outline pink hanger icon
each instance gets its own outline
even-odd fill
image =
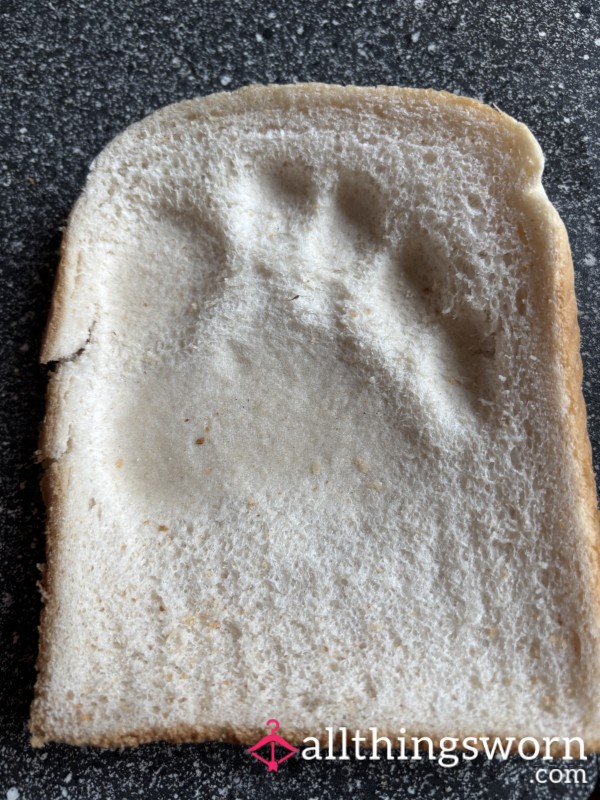
[[[268,771],[278,771],[278,765],[292,756],[300,750],[290,744],[283,738],[276,733],[279,729],[279,722],[275,719],[271,719],[266,722],[266,727],[272,726],[269,734],[265,736],[256,744],[246,751],[262,762],[268,767]],[[270,744],[270,759],[266,759],[257,752],[258,750]],[[289,751],[282,757],[278,759],[275,758],[275,746],[277,745]]]

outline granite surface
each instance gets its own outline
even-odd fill
[[[585,371],[584,385],[596,467],[600,462],[600,12],[596,3],[571,0],[487,3],[476,0],[418,0],[402,2],[250,2],[246,0],[122,0],[4,0],[0,6],[0,132],[3,156],[0,165],[1,281],[0,392],[0,638],[0,800],[71,798],[299,798],[423,798],[587,798],[598,775],[595,756],[585,762],[587,784],[534,785],[535,762],[481,760],[449,770],[426,762],[306,762],[292,759],[273,775],[237,747],[215,744],[176,747],[159,743],[120,753],[52,745],[38,752],[28,746],[26,723],[34,678],[39,608],[36,564],[43,561],[43,507],[38,485],[40,471],[34,460],[48,370],[37,364],[40,340],[48,308],[61,231],[92,159],[117,132],[152,110],[175,100],[254,83],[309,81],[432,86],[490,101],[531,126],[547,155],[544,186],[566,222],[573,249]]]

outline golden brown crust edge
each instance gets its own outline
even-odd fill
[[[42,600],[42,607],[40,617],[38,654],[36,664],[37,679],[30,713],[29,728],[31,735],[31,744],[35,747],[50,741],[59,741],[45,731],[44,695],[53,643],[52,630],[57,613],[57,598],[54,586],[56,582],[57,558],[57,545],[60,537],[61,521],[63,517],[62,507],[68,492],[68,475],[54,462],[45,468],[41,483],[42,495],[47,511],[46,534],[46,562],[41,579],[38,584]],[[52,391],[48,390],[48,407],[56,409],[56,401],[51,399]]]
[[[558,214],[552,207],[555,218],[555,233],[557,238],[558,264],[556,290],[559,320],[559,349],[562,368],[565,376],[565,388],[569,405],[568,419],[573,461],[578,466],[580,481],[580,498],[588,526],[589,538],[587,542],[589,555],[595,577],[595,604],[598,623],[600,627],[600,517],[597,506],[597,492],[592,460],[592,451],[587,429],[587,413],[582,388],[583,366],[580,349],[580,332],[578,323],[576,298],[574,284],[574,271],[567,231]]]
[[[211,726],[199,727],[184,725],[161,727],[152,727],[107,735],[101,734],[84,739],[74,737],[46,738],[42,730],[32,737],[31,745],[39,748],[52,741],[75,746],[85,746],[112,749],[136,746],[160,741],[178,745],[212,742],[245,746],[251,746],[257,743],[267,732],[265,727],[244,727],[231,724],[225,726]],[[407,751],[413,739],[426,738],[431,740],[434,749],[438,752],[452,740],[456,741],[455,748],[457,753],[467,751],[462,742],[468,740],[468,747],[484,752],[483,740],[490,742],[498,741],[511,754],[518,753],[520,737],[505,737],[490,733],[450,733],[440,736],[421,731],[406,731],[377,728],[377,737],[388,737],[394,749],[399,736],[403,737]],[[282,727],[280,733],[290,744],[301,746],[307,738],[311,737],[310,746],[316,738],[322,747],[330,742],[325,728],[319,731]],[[564,738],[548,746],[553,757],[559,758],[568,754]],[[334,749],[339,749],[342,744],[342,735],[338,726],[333,726],[332,740]],[[600,749],[600,739],[585,743],[585,753],[590,754]],[[523,740],[540,743],[540,753],[545,752],[546,742],[540,737],[523,737]],[[360,728],[361,735],[367,735],[372,725]],[[522,747],[523,752],[533,752],[532,743]],[[349,738],[355,733],[355,728],[347,728]],[[579,752],[573,744],[570,754]]]
[[[193,119],[203,118],[207,120],[250,113],[258,110],[262,113],[274,109],[293,109],[300,113],[321,104],[348,108],[357,97],[369,105],[371,113],[385,115],[385,104],[401,97],[407,107],[456,107],[480,116],[495,124],[501,120],[505,127],[513,131],[526,127],[508,115],[477,100],[434,89],[390,86],[364,87],[317,83],[300,83],[288,85],[251,85],[232,92],[223,92],[170,104],[133,123],[106,145],[97,160],[107,153],[119,139],[151,121],[170,117],[175,109]],[[48,322],[42,338],[40,361],[44,363],[65,358],[64,354],[57,354],[57,342],[61,329],[65,324],[68,311],[70,262],[75,255],[70,239],[76,213],[85,197],[85,187],[69,216],[61,245],[61,255],[55,279]]]
[[[46,539],[46,567],[41,584],[43,603],[40,621],[40,641],[36,669],[38,674],[29,727],[32,745],[38,747],[50,742],[61,742],[80,746],[117,747],[132,746],[159,740],[178,744],[211,741],[253,745],[266,731],[262,728],[173,726],[166,728],[150,728],[85,739],[57,736],[46,727],[43,696],[52,644],[51,629],[57,611],[55,589],[57,552],[61,529],[62,507],[68,492],[68,477],[58,463],[53,463],[46,471],[41,485],[47,510]],[[561,325],[558,341],[570,411],[569,422],[574,461],[578,464],[581,481],[580,496],[589,524],[588,547],[596,578],[595,595],[597,616],[600,624],[600,528],[590,444],[587,432],[585,403],[581,389],[582,368],[573,269],[567,233],[556,211],[546,199],[546,206],[555,215],[554,232],[557,238],[557,272],[555,292]],[[260,110],[289,106],[292,101],[304,100],[307,104],[317,100],[348,101],[359,93],[390,100],[399,97],[418,104],[429,102],[460,106],[514,130],[526,128],[509,116],[476,100],[430,89],[416,89],[401,87],[345,87],[322,84],[298,84],[293,86],[249,86],[232,93],[221,93],[167,106],[150,116],[170,114],[174,106],[185,106],[210,118],[256,110],[255,99],[260,99]],[[44,364],[55,359],[56,340],[66,317],[68,301],[69,238],[77,203],[70,216],[61,247],[61,258],[56,275],[49,318],[42,342],[40,359]],[[42,427],[40,447],[43,459],[48,458],[46,443],[52,438],[60,404],[50,385],[47,397],[47,413]],[[291,729],[285,732],[288,740],[298,742],[315,733]],[[600,750],[600,738],[586,742],[587,751]],[[398,735],[397,731],[379,733],[390,738]],[[437,748],[443,737],[430,737]],[[425,732],[414,736],[428,736]],[[145,120],[133,124],[143,125]]]
[[[69,256],[69,231],[72,224],[76,206],[76,204],[70,214],[62,236],[59,262],[55,276],[48,319],[42,338],[40,353],[40,362],[46,364],[56,359],[55,351],[56,341],[61,327],[64,323],[67,311],[67,263]],[[44,430],[41,437],[45,435]]]

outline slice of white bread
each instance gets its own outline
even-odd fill
[[[97,159],[69,222],[41,360],[59,363],[51,379],[41,449],[48,524],[38,678],[30,722],[32,741],[117,746],[157,739],[255,741],[275,714],[288,741],[322,735],[327,725],[408,735],[582,736],[589,747],[600,746],[598,574],[598,516],[583,398],[572,266],[565,229],[541,187],[542,152],[526,126],[478,102],[428,90],[301,85],[251,88],[168,106],[124,131]]]

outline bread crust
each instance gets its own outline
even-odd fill
[[[245,727],[230,724],[222,726],[196,726],[184,725],[146,728],[105,735],[90,736],[83,739],[76,737],[62,737],[56,740],[49,731],[46,736],[43,727],[38,727],[31,738],[32,747],[41,747],[50,742],[56,742],[76,746],[87,746],[109,749],[132,747],[159,741],[175,744],[194,744],[210,742],[248,746],[253,745],[265,735],[265,727]],[[511,754],[517,754],[519,741],[492,733],[449,733],[441,735],[419,730],[406,731],[401,735],[399,729],[393,730],[377,727],[377,737],[387,737],[392,743],[393,750],[400,735],[407,746],[413,739],[425,738],[430,739],[435,750],[441,751],[443,740],[456,739],[456,752],[469,752],[471,747],[481,752],[486,752],[481,740],[499,742]],[[280,732],[291,745],[300,746],[309,738],[318,740],[321,748],[329,743],[327,732],[285,727]],[[566,751],[565,742],[552,743],[550,750],[553,758],[565,757]],[[600,750],[600,740],[585,741],[586,755]],[[344,744],[339,729],[332,737],[334,752]],[[541,738],[529,735],[527,739],[539,742],[541,752],[545,752],[545,741]],[[361,734],[366,734],[372,725],[360,727]],[[523,747],[524,752],[533,752],[533,747]],[[463,745],[464,740],[469,740],[469,751]],[[347,728],[349,733],[354,732],[355,728]]]
[[[130,126],[105,147],[104,154],[123,136],[148,124],[149,120],[168,120],[176,113],[187,113],[190,119],[202,119],[206,120],[240,116],[258,110],[262,111],[294,109],[300,114],[321,104],[330,107],[352,107],[358,99],[376,114],[384,115],[386,103],[390,109],[395,101],[402,101],[405,108],[434,108],[441,109],[444,105],[462,109],[470,115],[478,115],[496,124],[501,121],[508,131],[517,131],[528,138],[538,151],[540,147],[525,126],[499,110],[472,99],[437,90],[382,86],[372,87],[343,86],[313,83],[288,85],[253,85],[230,92],[222,92],[165,106]],[[75,217],[82,207],[86,188],[73,208],[63,235],[60,259],[55,280],[48,322],[42,340],[40,360],[45,363],[63,359],[72,354],[61,353],[58,340],[68,321],[69,296],[71,292],[68,272],[71,259],[76,257],[70,237]],[[84,343],[79,343],[77,349]]]
[[[578,468],[579,499],[586,524],[583,529],[590,534],[586,542],[594,581],[595,596],[594,603],[597,619],[600,625],[600,520],[597,504],[597,494],[592,459],[592,451],[587,429],[587,413],[582,390],[583,364],[580,351],[580,333],[577,316],[577,308],[574,284],[574,271],[567,231],[556,211],[550,206],[552,230],[556,238],[556,296],[559,324],[555,327],[569,408],[568,421],[570,433],[569,441],[573,462]]]
[[[58,609],[56,588],[60,566],[57,555],[66,505],[71,489],[71,478],[63,461],[53,460],[49,443],[54,439],[61,403],[54,379],[49,386],[40,443],[41,459],[45,467],[42,489],[47,511],[46,540],[46,566],[40,586],[43,602],[40,625],[40,644],[36,668],[38,676],[29,726],[32,746],[41,746],[50,741],[59,741],[78,746],[123,747],[159,740],[175,743],[218,741],[250,745],[264,734],[264,729],[235,726],[170,726],[119,731],[106,735],[83,737],[56,734],[46,715],[45,696],[53,640],[52,633]],[[585,404],[581,389],[582,369],[572,260],[566,230],[557,213],[545,197],[539,195],[536,210],[545,220],[552,243],[554,284],[552,290],[557,312],[554,336],[560,356],[563,386],[569,405],[568,442],[577,471],[578,501],[585,522],[586,540],[595,587],[594,608],[600,629],[600,529],[590,443],[587,433]],[[481,116],[513,133],[517,132],[539,147],[526,127],[502,112],[474,100],[428,89],[385,87],[366,88],[333,86],[322,84],[299,84],[292,86],[250,86],[232,93],[221,93],[168,106],[150,116],[156,119],[168,118],[175,113],[210,119],[236,116],[259,110],[294,108],[299,113],[323,103],[329,107],[354,107],[358,98],[374,113],[385,115],[387,105],[401,100],[405,107],[459,108],[468,114]],[[67,325],[69,309],[71,259],[76,258],[71,235],[75,216],[85,193],[71,213],[62,243],[61,256],[54,287],[51,309],[41,348],[41,362],[46,363],[70,358],[61,349],[60,339]],[[289,742],[298,743],[316,732],[286,727],[284,733]],[[588,750],[600,750],[600,737],[586,743]],[[399,731],[377,730],[380,736],[396,737]],[[437,747],[446,736],[430,736]],[[131,127],[146,125],[148,117]],[[426,731],[411,734],[415,736],[429,736]],[[459,737],[478,735],[470,731]]]

